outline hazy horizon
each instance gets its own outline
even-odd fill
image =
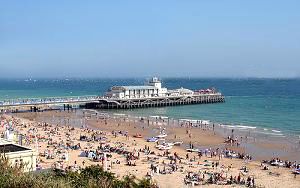
[[[300,13],[298,9],[300,2],[295,0],[283,1],[261,1],[257,0],[249,1],[153,1],[149,2],[135,1],[105,2],[91,1],[87,2],[79,1],[39,1],[4,1],[0,3],[0,57],[1,67],[0,78],[145,78],[153,76],[176,78],[188,77],[197,78],[300,78],[300,23]]]
[[[300,79],[300,77],[206,77],[186,76],[166,76],[162,77],[160,76],[154,75],[152,76],[142,76],[136,77],[130,76],[118,77],[114,76],[110,77],[109,76],[103,77],[4,77],[0,77],[0,80],[18,80],[22,81],[27,80],[25,81],[44,80],[71,80],[79,80],[106,79],[150,79],[153,77],[157,77],[162,80],[165,79],[214,79],[220,79],[245,80],[262,80],[264,79],[269,80],[267,79],[274,80],[296,80]]]

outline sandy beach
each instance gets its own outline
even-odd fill
[[[13,129],[26,136],[24,144],[38,150],[39,156],[38,169],[56,168],[76,170],[88,165],[98,164],[120,177],[131,174],[139,178],[148,177],[160,187],[164,188],[171,187],[186,187],[198,184],[202,187],[239,187],[249,183],[250,186],[265,187],[300,187],[300,177],[295,176],[292,172],[293,168],[274,166],[266,163],[262,165],[260,160],[252,157],[244,147],[239,146],[239,141],[229,144],[224,143],[225,138],[210,126],[203,125],[193,126],[186,124],[177,127],[171,122],[159,120],[131,119],[122,116],[105,118],[86,112],[47,111],[49,112],[23,113],[2,115],[1,121],[6,122],[13,121]],[[156,142],[147,142],[146,138],[159,135],[163,129],[166,133],[166,143],[183,142],[180,146],[175,145],[167,150],[159,150]],[[278,145],[270,143],[258,143],[254,144],[263,149],[272,149],[289,150],[283,145]],[[185,148],[192,148],[201,148],[203,152],[187,152]],[[36,145],[32,129],[38,138],[38,149]],[[272,156],[268,156],[265,160],[270,160]],[[103,159],[107,157],[107,162]],[[1,127],[3,133],[4,127]]]

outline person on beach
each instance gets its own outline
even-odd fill
[[[130,163],[132,166],[136,164],[141,165],[146,165],[146,169],[150,167],[148,165],[153,163],[153,160],[158,162],[157,166],[159,166],[161,174],[167,174],[170,172],[177,174],[176,169],[182,169],[180,168],[188,169],[192,169],[189,167],[194,165],[201,164],[201,160],[197,161],[195,157],[198,153],[199,159],[202,155],[202,152],[196,153],[188,153],[188,157],[187,155],[185,160],[183,156],[182,162],[181,164],[181,160],[178,155],[184,156],[187,151],[182,151],[176,147],[176,150],[171,150],[174,155],[173,160],[171,155],[167,158],[163,158],[156,154],[156,149],[154,149],[155,153],[153,157],[149,155],[150,151],[149,145],[151,148],[156,144],[152,143],[145,143],[145,141],[137,139],[133,141],[134,139],[130,140],[130,142],[127,141],[127,137],[124,137],[126,135],[124,132],[119,132],[124,136],[115,136],[120,133],[116,131],[112,134],[110,130],[106,135],[109,141],[102,145],[103,149],[106,144],[120,145],[120,148],[125,147],[126,148],[125,152],[132,152],[133,148],[137,151],[132,157],[133,158]],[[82,148],[86,148],[88,153],[91,149],[97,155],[96,159],[98,160],[97,165],[102,158],[101,155],[101,151],[94,151],[98,144],[96,140],[98,136],[98,132],[86,127],[84,130],[78,130],[75,128],[78,134],[77,136],[73,138],[73,131],[66,127],[60,125],[65,122],[61,122],[57,127],[50,128],[43,123],[35,124],[28,124],[29,127],[35,127],[39,132],[40,136],[37,138],[42,139],[44,131],[49,133],[51,128],[51,134],[53,145],[58,148],[60,146],[69,145],[67,146],[70,150],[70,154],[73,152],[78,152],[70,148],[76,145],[76,143],[66,143],[66,138],[70,138],[70,142],[78,140],[78,135],[81,134],[85,135],[88,139],[78,142],[82,144]],[[221,166],[227,166],[230,162],[221,147],[220,151],[217,149],[208,149],[208,157],[210,153],[210,157],[215,157],[216,160],[218,154],[220,160],[224,153],[225,159],[221,161]],[[215,173],[223,167],[219,168],[219,161],[213,160],[213,168],[211,168],[211,172],[213,173],[213,177],[214,183],[219,183],[221,175]],[[112,172],[117,173],[121,178],[123,174],[122,169],[127,169],[122,165],[126,165],[121,158],[123,154],[120,155],[116,152],[112,152],[113,158],[117,157],[121,162],[120,168],[114,168]],[[70,170],[75,169],[75,162],[73,168],[72,166],[74,159],[77,164],[82,164],[82,166],[88,166],[94,162],[91,163],[87,161],[82,161],[82,159],[76,157],[71,160],[71,154],[70,157],[70,166],[68,164],[67,167],[72,167]],[[242,182],[246,182],[240,177],[241,175],[236,173],[237,168],[233,168],[231,173],[232,173],[232,180],[233,184],[242,184]],[[196,168],[191,170],[194,171],[191,176],[203,178],[205,181],[205,175],[203,172],[202,174],[195,171],[202,170],[202,167]],[[285,166],[290,166],[287,168],[291,169],[297,166],[296,162],[290,162]],[[237,160],[241,157],[245,159],[248,157],[244,154],[238,154],[238,158],[234,157]],[[185,136],[185,132],[183,129],[181,133],[175,134],[176,138],[181,136],[181,135]],[[253,187],[255,184],[254,177],[253,179],[251,175],[251,181],[250,185]],[[145,163],[140,160],[147,156],[149,161]],[[55,152],[49,148],[49,152],[52,151],[54,158],[52,159],[56,160]],[[88,141],[92,138],[96,142],[93,144]],[[46,140],[44,145],[50,144],[50,140]],[[141,171],[137,172],[131,172],[139,176]],[[236,167],[237,161],[231,161]],[[289,181],[294,179],[292,175],[290,175]],[[165,164],[163,167],[161,162],[163,159]],[[261,182],[262,178],[255,176]],[[190,147],[193,148],[192,142],[190,142]],[[140,156],[140,159],[135,159],[136,156]],[[239,164],[245,162],[240,160],[239,160]],[[111,125],[109,120],[109,121],[107,128]],[[136,142],[135,143],[133,147],[131,142]],[[197,134],[193,132],[196,139]],[[65,133],[68,133],[68,135],[65,138]],[[39,127],[43,127],[42,132]],[[164,152],[166,157],[168,152]],[[145,150],[142,149],[145,144]],[[104,123],[102,120],[101,124],[104,125]],[[113,126],[117,126],[116,122]],[[205,156],[202,160],[206,160]],[[212,165],[212,161],[208,164]],[[159,183],[164,184],[160,180]],[[49,130],[44,130],[45,127]],[[224,179],[227,179],[224,174]],[[229,172],[228,177],[231,175]],[[118,130],[122,130],[120,127]],[[44,157],[43,160],[47,160]],[[157,157],[159,159],[153,159]],[[112,164],[120,163],[116,162]],[[47,163],[41,163],[44,165]],[[253,172],[255,169],[253,166]],[[282,168],[278,170],[282,171]],[[128,168],[131,170],[132,167]],[[62,140],[64,142],[59,142]],[[172,165],[175,163],[177,165]],[[197,180],[199,178],[194,178]],[[184,140],[185,142],[188,140]],[[119,126],[122,127],[122,125]],[[251,169],[252,172],[252,166]]]

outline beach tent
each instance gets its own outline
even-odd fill
[[[82,151],[79,155],[79,157],[86,157],[86,152]]]
[[[89,152],[88,154],[88,158],[92,159],[92,158],[96,157],[96,154],[93,152]]]
[[[159,140],[157,138],[153,137],[149,138],[148,137],[147,142],[157,142]]]
[[[293,173],[298,174],[300,174],[300,169],[295,169],[293,172]]]

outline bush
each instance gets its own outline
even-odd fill
[[[83,169],[79,172],[73,172],[69,171],[65,172],[57,170],[45,173],[23,173],[21,168],[11,167],[8,161],[5,157],[0,157],[0,188],[47,188],[51,187],[60,188],[67,188],[71,187],[80,188],[131,188],[156,188],[150,181],[145,179],[139,180],[133,176],[124,176],[122,180],[117,179],[113,173],[104,171],[102,167],[98,166],[90,166]]]

